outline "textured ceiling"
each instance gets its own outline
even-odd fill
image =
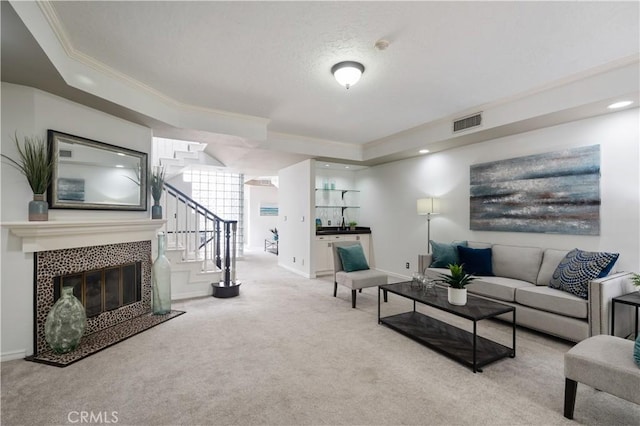
[[[365,143],[488,102],[513,96],[519,93],[638,52],[638,9],[636,3],[586,2],[192,2],[56,2],[52,4],[73,46],[79,51],[175,99],[188,104],[271,119],[270,130],[350,143]],[[367,68],[361,81],[348,91],[336,84],[329,71],[332,65],[343,60],[358,60]],[[374,50],[374,43],[383,37],[392,43],[386,51]]]
[[[243,2],[202,1],[52,2],[26,3],[2,1],[2,80],[36,87],[152,128],[157,136],[206,142],[208,153],[236,170],[265,175],[309,157],[364,164],[375,164],[416,155],[415,131],[490,104],[505,105],[543,89],[574,81],[617,63],[637,63],[640,56],[639,2]],[[344,60],[359,60],[367,68],[360,82],[348,91],[337,84],[329,72],[332,65]],[[526,129],[515,123],[491,135],[465,135],[451,142],[451,134],[434,136],[438,150]],[[537,108],[539,117],[554,117],[546,125],[583,117],[558,112],[554,103]],[[253,137],[239,132],[215,130],[234,120],[252,125],[249,135],[264,126],[263,136]],[[79,64],[102,83],[93,86],[77,84]],[[373,45],[381,38],[391,41],[388,49],[379,52]],[[638,85],[635,81],[628,92],[638,98]],[[605,90],[597,95],[601,101],[612,95]],[[156,105],[136,108],[153,98]],[[169,104],[173,115],[159,112]],[[56,52],[66,52],[64,62]],[[542,126],[544,120],[530,120]]]

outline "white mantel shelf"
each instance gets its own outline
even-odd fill
[[[147,240],[153,239],[157,230],[165,224],[166,220],[138,219],[134,220],[67,221],[17,222],[3,222],[1,226],[9,229],[11,233],[22,240],[22,251],[26,253],[70,248],[122,243]]]

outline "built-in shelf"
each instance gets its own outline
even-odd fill
[[[2,222],[1,227],[9,229],[11,234],[20,238],[23,252],[35,252],[71,248],[149,240],[155,236],[155,232],[165,224],[166,220],[135,219],[137,220],[64,221],[48,221]]]

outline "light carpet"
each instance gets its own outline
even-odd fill
[[[562,416],[564,388],[563,355],[572,344],[519,328],[517,332],[517,355],[486,366],[479,374],[377,323],[377,289],[371,288],[358,295],[357,309],[351,309],[350,290],[340,287],[334,299],[331,277],[309,280],[278,267],[276,255],[250,251],[238,264],[238,278],[243,282],[239,297],[229,299],[201,298],[173,303],[173,307],[187,313],[63,369],[19,360],[1,364],[1,425],[79,424],[84,412],[86,418],[124,425],[298,425],[302,424],[355,425],[512,425],[516,424],[557,425],[640,425],[640,408],[634,404],[579,384],[574,422]],[[498,321],[482,321],[479,326],[480,334],[510,345],[511,328]],[[411,309],[411,302],[389,293],[389,303],[383,305],[383,316]],[[466,322],[435,312],[440,317],[469,328]]]

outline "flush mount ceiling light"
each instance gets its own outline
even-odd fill
[[[331,69],[331,71],[338,83],[344,86],[348,89],[352,86],[356,84],[359,80],[365,68],[361,63],[353,61],[344,61],[334,65]]]
[[[420,154],[425,154],[431,152],[427,149],[422,149],[420,150],[419,151]]]

